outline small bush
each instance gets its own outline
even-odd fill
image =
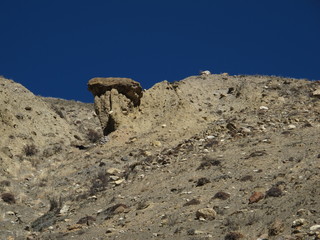
[[[35,155],[38,151],[35,145],[33,144],[29,144],[25,146],[24,145],[23,151],[26,156],[31,156]]]
[[[93,143],[94,143],[98,142],[101,137],[101,135],[96,131],[92,129],[89,129],[87,135],[88,140]]]
[[[244,237],[243,234],[242,234],[238,232],[232,232],[228,233],[225,237],[225,240],[236,240],[240,239]]]
[[[4,180],[0,182],[0,186],[5,186],[9,187],[11,185],[10,181],[6,180]]]
[[[16,202],[15,199],[14,195],[11,193],[3,193],[1,196],[2,200],[7,203],[12,204],[14,204]]]
[[[169,216],[168,217],[168,221],[167,222],[168,226],[172,227],[173,226],[177,224],[178,222],[178,217],[175,215],[171,215]]]
[[[212,166],[219,166],[221,165],[221,161],[219,160],[217,160],[207,156],[203,157],[202,161],[198,168],[195,170],[201,170],[208,169]]]
[[[43,151],[43,156],[46,157],[50,157],[56,154],[57,154],[62,151],[62,146],[60,144],[56,144],[48,148]]]
[[[40,161],[40,159],[34,158],[30,159],[28,159],[32,166],[32,167],[36,167],[35,168],[39,165]]]
[[[208,183],[210,183],[210,180],[207,178],[203,177],[199,179],[198,178],[196,185],[197,187],[202,186]]]
[[[109,182],[109,176],[103,171],[99,171],[97,175],[97,177],[92,180],[92,184],[90,190],[89,195],[94,195],[98,192],[105,190]]]

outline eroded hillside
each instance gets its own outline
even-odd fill
[[[139,104],[129,109],[121,101],[127,102],[119,91],[113,91],[110,114],[116,114],[119,124],[108,136],[102,137],[102,132],[93,105],[70,101],[37,97],[19,84],[6,79],[1,79],[1,127],[4,133],[1,139],[1,171],[0,188],[2,199],[0,203],[0,236],[6,239],[108,239],[274,239],[320,239],[319,187],[320,156],[319,146],[320,114],[319,82],[267,76],[231,76],[218,74],[206,76],[193,76],[174,83],[162,82],[143,92]],[[33,146],[38,150],[27,155],[25,146]]]

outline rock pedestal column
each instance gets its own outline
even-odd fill
[[[116,130],[121,124],[124,118],[137,107],[140,105],[140,100],[142,96],[142,89],[139,83],[129,78],[94,78],[88,81],[88,88],[90,92],[94,95],[94,100],[95,110],[99,118],[103,131],[104,135],[107,135]]]

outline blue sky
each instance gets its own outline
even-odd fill
[[[88,80],[93,77],[129,77],[140,82],[143,88],[149,88],[156,83],[164,80],[173,81],[180,80],[191,75],[197,75],[200,70],[209,70],[214,73],[275,75],[320,80],[320,0],[223,0],[89,0],[0,0],[0,74],[24,85],[35,94],[89,102],[93,102],[93,98],[86,85]]]

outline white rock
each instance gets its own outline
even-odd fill
[[[125,179],[121,179],[114,182],[116,185],[119,185],[125,181]]]
[[[144,155],[147,156],[151,156],[152,154],[152,152],[148,151],[144,151]]]
[[[296,126],[292,124],[290,124],[289,126],[288,124],[288,129],[291,130],[296,128]]]
[[[318,89],[317,89],[313,92],[313,96],[320,96],[320,88]]]
[[[320,225],[314,225],[310,227],[311,232],[312,231],[315,231],[320,230]]]
[[[260,236],[257,240],[268,240],[268,234],[264,234]]]
[[[120,177],[115,175],[113,175],[109,177],[114,181],[119,180]]]
[[[207,136],[207,139],[214,139],[216,137],[214,136]]]
[[[206,71],[202,71],[201,70],[200,75],[204,76],[202,75],[209,75],[212,73],[208,70],[204,70]]]
[[[109,168],[106,172],[109,174],[114,175],[124,172],[122,170],[115,168]]]
[[[101,213],[102,211],[103,213],[103,209],[99,209],[98,211],[97,209],[97,214]]]
[[[143,179],[145,176],[146,175],[142,174],[138,176],[139,179]]]
[[[204,234],[206,233],[204,231],[196,230],[194,232],[195,235]]]
[[[269,108],[265,106],[260,106],[259,109],[262,110],[268,110]]]
[[[251,131],[251,129],[244,127],[241,128],[244,133],[250,133]]]
[[[63,205],[63,206],[60,211],[60,214],[64,214],[63,215],[67,213],[70,207],[67,205]]]
[[[159,141],[156,140],[152,142],[152,145],[156,147],[161,147],[162,145],[163,144]]]
[[[267,128],[263,125],[261,125],[260,128],[261,131],[265,131],[266,129]]]
[[[302,218],[298,219],[297,219],[293,221],[292,226],[292,227],[296,227],[301,226],[306,222],[306,220]]]
[[[97,200],[97,196],[95,195],[88,197],[89,201],[91,198],[93,200]]]

